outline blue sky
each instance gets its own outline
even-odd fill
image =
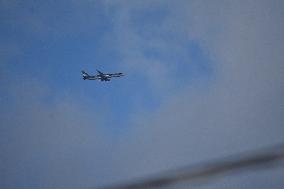
[[[125,66],[124,54],[111,45],[116,43],[114,16],[120,13],[111,13],[106,10],[103,1],[77,3],[65,1],[59,2],[47,1],[42,3],[27,2],[23,3],[17,2],[3,6],[2,14],[4,26],[1,32],[1,38],[8,43],[14,43],[20,52],[17,56],[10,56],[5,65],[5,72],[16,74],[16,78],[10,81],[12,86],[15,82],[21,83],[23,79],[28,83],[30,78],[43,83],[53,92],[47,98],[51,101],[57,100],[62,94],[71,93],[75,99],[77,94],[94,99],[89,105],[98,108],[102,106],[108,106],[111,123],[116,123],[114,127],[110,128],[110,132],[126,125],[130,113],[141,109],[152,111],[160,104],[164,96],[171,95],[171,91],[175,91],[191,84],[191,80],[196,78],[209,80],[213,73],[213,64],[199,46],[198,41],[188,40],[182,42],[177,49],[167,49],[155,48],[150,42],[157,40],[168,45],[176,43],[179,36],[175,36],[173,31],[159,31],[159,26],[169,17],[169,9],[163,6],[149,7],[138,7],[133,10],[134,14],[130,19],[129,23],[140,40],[146,41],[145,45],[134,44],[146,61],[148,60],[155,61],[162,65],[161,72],[165,71],[164,67],[168,67],[165,74],[160,77],[174,78],[172,83],[158,93],[150,86],[153,78],[144,74],[154,69],[156,74],[160,70],[150,64],[141,69],[126,68],[132,64]],[[95,69],[110,72],[122,71],[126,74],[126,78],[108,83],[86,82],[81,80],[80,71],[83,69],[95,74]],[[135,64],[139,64],[139,59]]]
[[[47,1],[39,2],[31,1],[0,1],[0,56],[1,60],[0,67],[0,151],[5,152],[1,157],[1,188],[87,188],[124,180],[211,159],[284,141],[283,128],[283,41],[283,3],[279,1],[248,1],[231,2],[219,0],[215,2],[203,1],[139,1],[121,0]],[[113,79],[111,82],[87,81],[82,80],[81,69],[95,75],[96,69],[106,72],[123,72],[125,77]],[[253,184],[241,176],[226,182],[221,181],[212,187],[225,188],[229,185],[251,188]],[[283,182],[280,177],[284,170],[272,171],[263,177],[271,178],[269,183],[280,183],[283,187]],[[263,172],[251,175],[254,184],[262,181]]]

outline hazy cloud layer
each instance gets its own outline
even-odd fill
[[[247,2],[243,1],[234,2],[222,1],[218,2],[178,1],[178,3],[169,3],[167,10],[171,16],[163,22],[167,26],[171,26],[172,32],[186,40],[197,40],[214,62],[216,69],[216,77],[213,84],[202,90],[195,86],[185,87],[178,95],[168,98],[157,113],[143,117],[138,115],[133,121],[135,127],[125,142],[130,144],[122,144],[117,152],[124,152],[121,159],[116,161],[124,167],[126,175],[138,175],[142,173],[150,173],[159,170],[208,159],[236,152],[263,146],[283,141],[283,113],[284,105],[282,101],[284,72],[282,51],[283,37],[283,13],[282,9],[283,5],[280,1]],[[118,43],[121,51],[126,51],[130,53],[124,55],[130,59],[129,63],[132,64],[132,54],[127,50],[137,46],[137,52],[142,52],[139,41],[133,44],[133,40],[122,36],[121,39],[127,43]],[[128,16],[120,18],[120,22],[126,27],[126,36],[131,33],[141,40],[142,36],[127,27],[128,19],[132,17],[131,12],[137,9],[136,5],[131,9],[131,3],[126,6]],[[148,60],[146,64],[142,61],[139,66],[144,66],[151,69],[155,69]],[[162,78],[157,68],[157,74],[149,74],[150,79]],[[171,66],[160,64],[170,73]],[[139,7],[156,6],[145,3]],[[135,61],[148,58],[136,56]],[[172,43],[165,43],[171,47]],[[164,33],[161,29],[159,34]],[[120,163],[125,160],[125,164]],[[135,162],[133,166],[130,162]]]

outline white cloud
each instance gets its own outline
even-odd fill
[[[134,128],[128,135],[126,141],[121,142],[118,152],[117,163],[121,165],[126,178],[130,175],[135,176],[152,173],[161,170],[210,159],[283,141],[283,118],[284,106],[282,98],[284,92],[283,41],[283,3],[279,1],[240,1],[236,2],[220,1],[216,2],[206,1],[179,1],[171,5],[171,19],[167,20],[167,25],[174,26],[174,32],[187,39],[194,39],[200,42],[202,47],[214,61],[216,68],[216,79],[209,89],[199,90],[193,87],[186,88],[177,95],[167,99],[156,113],[144,116],[137,115],[133,122]],[[128,28],[126,16],[121,25],[125,27],[119,33],[123,33],[119,48],[123,51],[139,48],[139,38],[132,30]],[[138,60],[142,59],[139,66],[152,67],[139,52],[139,56],[134,57]],[[129,51],[124,55],[128,58],[133,57],[133,53]],[[129,33],[135,38],[127,38]],[[271,182],[273,177],[268,175]]]

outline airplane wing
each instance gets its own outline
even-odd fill
[[[100,75],[104,75],[104,73],[103,73],[97,69],[96,70]]]

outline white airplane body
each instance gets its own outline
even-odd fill
[[[111,81],[109,80],[113,77],[120,77],[124,76],[123,73],[102,73],[101,71],[97,70],[98,74],[92,76],[87,73],[83,70],[82,71],[83,79],[86,80],[94,80],[107,81]]]

